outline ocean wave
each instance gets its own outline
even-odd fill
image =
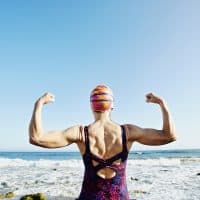
[[[13,159],[0,157],[0,189],[1,193],[6,193],[10,191],[14,192],[18,200],[20,196],[35,193],[41,192],[45,194],[49,200],[56,200],[67,199],[72,200],[79,195],[81,188],[84,172],[83,161],[79,159],[67,160],[53,160],[47,159],[33,160]],[[196,158],[170,158],[148,159],[129,159],[126,174],[127,185],[131,199],[145,200],[148,199],[158,199],[167,200],[171,199],[178,200],[183,199],[181,200],[191,199],[195,200],[200,199],[199,188],[199,168],[200,158]]]
[[[0,168],[9,167],[33,167],[52,168],[60,167],[75,168],[83,168],[83,161],[78,159],[64,160],[52,160],[42,159],[34,161],[19,159],[0,158]],[[190,163],[200,163],[200,158],[198,157],[186,157],[184,158],[169,158],[149,159],[129,159],[128,161],[128,165],[134,166],[135,165],[154,166],[169,166],[185,164]]]
[[[171,158],[173,159],[164,158],[161,158],[157,159],[144,159],[130,160],[128,161],[128,165],[132,166],[133,165],[149,166],[168,166],[179,165],[181,164],[181,160],[179,159]]]
[[[0,168],[7,167],[42,167],[46,168],[59,167],[65,167],[67,166],[69,168],[79,167],[83,166],[83,164],[81,160],[50,160],[42,159],[34,161],[20,159],[16,159],[0,158]]]
[[[200,163],[200,158],[198,157],[187,157],[183,158],[180,158],[181,162],[184,163],[198,162]]]

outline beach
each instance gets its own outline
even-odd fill
[[[4,193],[12,191],[16,196],[10,199],[15,200],[19,199],[22,195],[41,192],[45,194],[50,200],[56,199],[61,200],[71,200],[78,197],[81,187],[84,171],[84,167],[80,155],[76,152],[64,152],[50,153],[46,152],[42,153],[38,152],[0,152],[0,193]],[[200,200],[200,150],[170,150],[168,151],[139,151],[130,153],[126,171],[127,177],[127,184],[129,193],[131,199],[144,200],[160,200],[158,199],[167,200]]]

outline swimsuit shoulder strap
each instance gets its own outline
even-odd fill
[[[127,145],[126,131],[125,126],[123,125],[121,125],[122,131],[122,140],[123,148],[123,152],[127,153],[128,152]]]
[[[88,126],[85,126],[84,128],[85,142],[86,149],[86,153],[90,153],[89,141],[88,130]]]

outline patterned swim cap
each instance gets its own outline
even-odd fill
[[[99,85],[94,89],[93,89],[90,95],[90,101],[91,107],[93,111],[98,111],[103,112],[110,109],[113,109],[113,100],[114,102],[112,90],[107,86],[103,85]]]

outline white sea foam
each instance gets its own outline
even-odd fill
[[[158,199],[167,200],[173,199],[176,200],[200,200],[200,176],[196,175],[200,172],[200,158],[160,158],[158,159],[145,159],[129,160],[127,167],[127,184],[131,199],[144,200],[160,200]],[[53,199],[57,200],[68,199],[75,199],[79,194],[81,187],[81,183],[83,178],[84,168],[82,160],[46,160],[42,159],[37,161],[31,161],[20,159],[14,159],[0,158],[0,193],[4,193],[12,190],[19,197],[13,198],[16,200],[22,195],[32,193],[42,192]]]
[[[0,168],[9,167],[42,167],[46,168],[59,167],[66,167],[66,166],[70,168],[71,167],[83,167],[83,164],[82,160],[48,160],[42,159],[35,161],[26,160],[20,159],[16,159],[0,158]],[[131,166],[139,165],[146,166],[167,166],[180,165],[184,163],[200,163],[200,158],[161,158],[157,159],[131,159],[128,161],[128,165]]]
[[[129,165],[133,165],[134,167],[134,165],[149,166],[164,166],[179,165],[181,164],[181,160],[180,159],[172,158],[174,159],[160,158],[158,159],[141,159],[133,160],[129,160]]]
[[[81,167],[79,166],[83,167],[83,165],[82,161],[78,160],[49,160],[41,159],[36,161],[32,161],[20,159],[16,159],[0,158],[0,168],[9,167],[42,167],[46,168],[59,167]]]

